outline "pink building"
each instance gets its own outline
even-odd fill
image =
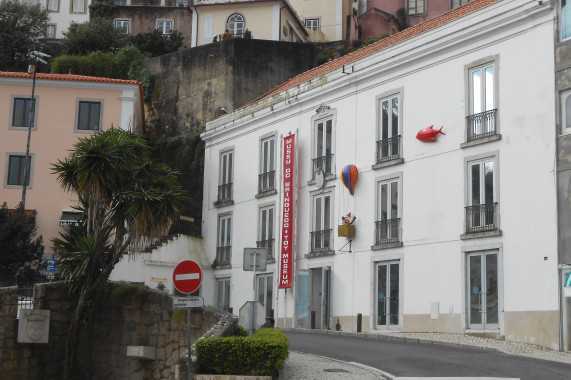
[[[136,81],[72,75],[37,73],[35,87],[35,112],[30,141],[30,173],[26,194],[25,210],[37,210],[38,233],[43,236],[46,255],[52,255],[51,239],[57,236],[62,227],[74,220],[71,206],[75,204],[74,194],[62,192],[55,175],[51,174],[51,164],[65,157],[78,139],[112,126],[126,130],[141,131],[144,127],[144,108],[142,84]],[[6,201],[9,208],[15,208],[21,202],[24,179],[24,169],[33,81],[30,73],[0,72],[0,169],[4,173],[0,176],[3,182],[0,188],[0,204]]]
[[[360,39],[364,39],[397,32],[408,26],[413,26],[441,15],[451,10],[466,4],[471,0],[354,0],[353,4],[354,10],[350,23],[350,40]]]

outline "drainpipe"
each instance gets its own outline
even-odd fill
[[[191,38],[191,45],[190,47],[192,48],[197,46],[197,41],[198,35],[197,37],[198,23],[198,18],[199,14],[195,5],[194,4],[192,8],[193,9],[192,20],[191,31],[192,35]]]

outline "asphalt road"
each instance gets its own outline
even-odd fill
[[[493,377],[516,378],[524,380],[537,380],[541,379],[556,380],[571,380],[571,365],[557,362],[505,354],[501,352],[437,344],[414,343],[322,334],[311,334],[293,331],[284,331],[288,337],[291,350],[319,355],[343,361],[360,363],[399,377]]]

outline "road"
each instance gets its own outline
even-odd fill
[[[286,330],[291,350],[301,352],[314,354],[349,362],[355,362],[376,368],[394,376],[405,377],[489,377],[518,378],[524,380],[536,380],[540,379],[559,380],[571,380],[571,364],[550,361],[506,354],[495,351],[436,344],[413,343],[324,334],[315,334]]]

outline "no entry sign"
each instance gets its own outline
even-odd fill
[[[197,290],[201,284],[202,278],[202,272],[200,266],[195,262],[191,260],[186,260],[179,263],[175,268],[173,272],[173,283],[176,289],[182,293],[186,294],[191,293]]]

